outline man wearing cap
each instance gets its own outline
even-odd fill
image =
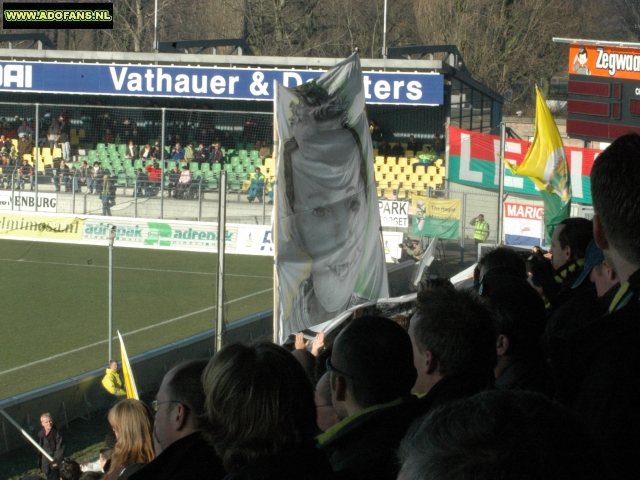
[[[620,284],[618,276],[611,266],[607,263],[603,252],[593,239],[587,248],[585,256],[583,271],[571,288],[579,288],[582,283],[588,278],[595,286],[598,298],[604,307],[609,307],[619,288]]]
[[[474,226],[474,239],[476,246],[481,243],[484,243],[488,237],[490,232],[490,228],[488,222],[486,222],[483,213],[474,218],[470,221],[470,225]]]
[[[402,246],[402,255],[400,260],[403,261],[407,260],[411,258],[417,262],[421,260],[424,253],[424,249],[422,247],[420,242],[416,239],[412,239],[410,243]]]

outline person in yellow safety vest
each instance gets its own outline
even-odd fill
[[[489,235],[490,231],[489,224],[485,221],[483,213],[474,218],[470,221],[470,225],[475,226],[474,234],[475,245],[485,242]]]
[[[118,362],[115,360],[110,360],[109,364],[109,368],[106,369],[105,375],[102,381],[102,384],[107,391],[112,394],[118,396],[126,396],[126,391],[122,380],[118,372]]]

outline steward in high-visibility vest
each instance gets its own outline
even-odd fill
[[[484,219],[484,215],[480,214],[478,217],[474,218],[470,221],[470,225],[472,225],[475,227],[474,234],[474,239],[476,244],[485,242],[489,235],[490,230],[489,225]]]

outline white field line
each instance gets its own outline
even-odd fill
[[[25,263],[30,263],[51,265],[81,267],[105,269],[109,267],[104,265],[80,264],[39,261],[34,261],[18,259],[19,260],[11,259],[4,259],[0,258],[0,261],[6,262]],[[174,273],[178,273],[198,275],[208,275],[212,276],[217,275],[217,273],[185,271],[176,270],[156,269],[132,267],[126,267],[114,266],[114,269],[148,271],[153,272]],[[236,274],[225,274],[225,276],[271,279],[273,277]]]
[[[103,340],[91,344],[58,354],[39,360],[3,371],[0,371],[0,375],[2,375],[26,368],[58,358],[75,353],[103,344],[108,343],[108,340]],[[209,311],[217,307],[213,306],[170,319],[126,333],[122,334],[123,337],[132,335],[161,326],[198,314]],[[226,302],[226,304],[235,303],[257,295],[258,295],[274,290],[270,288]],[[118,339],[116,335],[113,339]]]

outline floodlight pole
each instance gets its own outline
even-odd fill
[[[108,362],[113,358],[113,347],[112,343],[113,335],[113,251],[114,241],[116,237],[116,226],[111,224],[107,225],[107,236],[109,243],[109,267],[108,308],[109,323],[108,330],[108,345],[109,355]]]
[[[384,7],[383,28],[383,38],[382,55],[383,59],[387,59],[386,41],[387,19],[387,0],[385,0],[384,3]]]
[[[158,53],[157,31],[158,27],[158,0],[155,0],[155,8],[154,13],[155,11],[154,26],[154,53]]]
[[[227,174],[225,170],[220,170],[219,193],[218,230],[218,236],[217,279],[216,307],[217,312],[216,319],[216,353],[220,351],[223,345],[224,325],[224,265],[225,243],[226,217]]]
[[[503,221],[504,215],[503,199],[504,197],[504,184],[505,166],[502,159],[505,158],[506,146],[506,124],[502,121],[500,124],[500,154],[501,158],[499,160],[500,164],[499,169],[499,181],[498,186],[499,190],[498,209],[497,238],[497,244],[501,243]]]

